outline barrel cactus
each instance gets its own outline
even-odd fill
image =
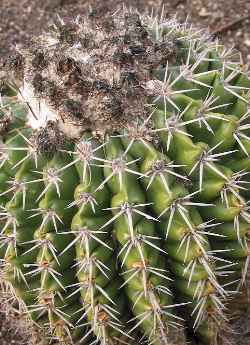
[[[71,21],[60,18],[50,27],[47,33],[33,39],[27,49],[21,49],[5,63],[5,85],[1,98],[0,121],[0,227],[1,280],[12,292],[32,320],[49,331],[52,336],[68,344],[78,341],[82,344],[169,344],[172,330],[184,327],[204,344],[213,344],[228,317],[227,308],[230,301],[238,295],[246,280],[250,254],[249,244],[250,224],[249,202],[250,142],[250,84],[249,73],[239,53],[212,40],[208,33],[158,15],[140,14],[133,10],[122,9],[102,17],[93,11],[83,18],[79,17]]]

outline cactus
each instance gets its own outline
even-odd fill
[[[5,65],[6,74],[0,109],[0,227],[1,280],[12,292],[33,321],[50,332],[51,336],[67,343],[96,344],[106,345],[143,343],[161,345],[171,344],[171,334],[183,325],[203,343],[213,344],[228,318],[227,306],[234,296],[238,296],[245,282],[250,259],[249,240],[250,227],[249,198],[250,111],[249,74],[238,52],[212,40],[208,33],[158,15],[140,14],[133,10],[122,9],[104,17],[92,12],[86,17],[68,21],[59,18],[46,34],[34,38],[27,49],[19,50]]]

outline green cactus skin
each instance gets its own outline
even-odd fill
[[[239,294],[246,280],[250,257],[249,241],[250,227],[249,199],[250,147],[250,79],[239,53],[210,40],[209,35],[161,16],[141,15],[135,11],[124,9],[102,18],[97,15],[65,22],[60,18],[48,34],[33,40],[29,48],[21,52],[6,65],[8,70],[7,87],[3,88],[0,111],[0,242],[1,278],[33,321],[49,331],[50,336],[66,344],[106,345],[143,343],[159,345],[169,345],[175,328],[186,327],[204,344],[215,344],[228,317],[227,306],[231,299]]]

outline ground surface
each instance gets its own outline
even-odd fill
[[[92,0],[88,1],[84,0],[0,0],[0,61],[7,57],[14,49],[16,44],[24,45],[31,35],[37,34],[43,30],[46,30],[48,23],[52,22],[57,13],[63,16],[75,16],[78,14],[83,14],[89,11],[89,7],[92,6],[99,11],[105,12],[109,9],[113,9],[118,5],[124,4],[130,6],[134,6],[142,10],[149,8],[159,8],[164,4],[166,13],[170,16],[176,13],[179,19],[184,20],[188,15],[191,22],[200,27],[209,27],[214,36],[218,36],[226,45],[230,46],[234,44],[242,53],[245,62],[250,62],[250,0],[149,0],[126,0],[122,1],[118,0]],[[0,344],[26,345],[31,344],[28,342],[27,329],[23,331],[18,318],[9,318],[4,311],[3,306],[0,302]],[[228,340],[233,345],[250,345],[250,310],[235,323],[236,332],[233,336],[227,334],[223,345],[229,344]]]

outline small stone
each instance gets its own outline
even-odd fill
[[[202,7],[202,8],[198,14],[200,17],[207,17],[210,15],[210,11],[209,13],[205,7]]]

